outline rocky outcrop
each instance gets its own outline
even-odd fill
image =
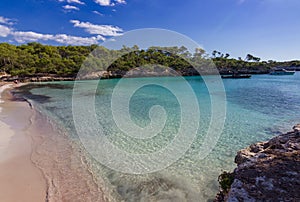
[[[11,82],[15,81],[28,82],[42,82],[59,81],[70,81],[75,80],[75,76],[61,76],[54,74],[34,74],[36,75],[28,76],[12,76],[10,75],[2,77],[2,79],[0,76],[0,81]]]
[[[81,73],[77,74],[76,79],[85,80],[90,80],[104,78],[108,78],[112,77],[112,73],[110,71],[106,71],[105,70],[101,71],[97,71],[86,73]]]
[[[239,151],[235,159],[237,166],[233,173],[234,178],[229,190],[221,190],[215,201],[273,201],[300,201],[300,123],[293,128],[293,131],[277,136],[266,142],[262,142],[254,144],[247,148]]]
[[[127,78],[138,77],[153,77],[170,76],[176,76],[180,75],[179,73],[174,70],[170,69],[164,68],[155,67],[155,68],[151,70],[152,69],[140,68],[135,68],[127,72],[124,73],[126,73],[123,77]]]
[[[83,73],[82,75],[77,75],[77,79],[83,79],[81,80],[92,79],[98,79],[103,78],[101,79],[116,78],[126,78],[145,77],[152,77],[171,76],[176,76],[180,75],[174,70],[164,68],[154,67],[153,69],[143,68],[137,67],[139,68],[134,68],[128,71],[123,70],[105,71],[90,72],[86,74]]]
[[[0,80],[5,81],[13,81],[17,80],[23,82],[38,82],[61,81],[71,81],[76,79],[79,80],[94,80],[99,79],[120,78],[125,77],[123,78],[145,77],[151,77],[172,76],[176,76],[181,75],[174,70],[166,69],[157,69],[151,70],[140,68],[134,68],[133,70],[127,71],[120,70],[114,71],[97,71],[85,73],[81,73],[77,75],[67,76],[61,76],[53,74],[38,74],[31,76],[12,76],[8,75],[1,77],[0,76]]]

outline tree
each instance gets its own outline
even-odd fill
[[[249,54],[247,54],[245,60],[248,61],[252,61],[254,57],[253,55]]]
[[[218,52],[215,50],[212,52],[212,55],[215,59]]]

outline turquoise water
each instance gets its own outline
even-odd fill
[[[264,141],[275,135],[287,131],[300,120],[300,72],[292,76],[253,75],[251,79],[229,79],[223,80],[227,99],[226,106],[227,110],[224,128],[216,145],[206,158],[202,159],[199,154],[211,116],[211,99],[207,88],[201,77],[185,77],[186,81],[190,84],[196,96],[200,111],[199,127],[196,137],[184,156],[167,168],[150,174],[138,175],[121,173],[100,164],[94,159],[89,157],[95,174],[104,178],[109,188],[113,192],[112,196],[117,200],[134,201],[208,201],[213,199],[218,190],[217,177],[224,170],[231,170],[235,167],[234,160],[237,151],[258,141]],[[131,121],[142,128],[150,124],[149,111],[153,105],[159,105],[163,107],[167,116],[163,129],[153,138],[143,140],[127,136],[118,128],[113,118],[111,108],[112,92],[120,79],[100,80],[96,94],[90,89],[99,81],[80,81],[84,89],[80,95],[83,99],[91,99],[95,94],[95,108],[97,121],[103,128],[104,134],[108,140],[122,150],[131,153],[150,153],[164,148],[175,136],[179,129],[181,118],[180,103],[170,90],[156,85],[147,85],[137,90],[130,99],[129,108]],[[80,144],[80,138],[75,129],[73,120],[72,105],[73,82],[58,82],[43,84],[31,84],[21,88],[20,94],[31,100],[37,109],[52,119],[57,124],[66,131],[70,141]],[[124,94],[128,93],[128,87],[142,81],[148,81],[165,83],[172,86],[180,91],[179,96],[188,99],[191,94],[182,90],[184,84],[181,79],[172,77],[164,77],[160,78],[145,78],[123,79]],[[86,128],[92,128],[96,126],[87,123]],[[82,115],[82,124],[86,116]]]

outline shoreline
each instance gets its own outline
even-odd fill
[[[47,192],[46,201],[54,202],[59,201],[91,201],[100,202],[113,201],[107,188],[102,180],[93,175],[93,172],[91,171],[86,157],[81,154],[84,152],[65,135],[65,131],[61,131],[60,126],[58,125],[46,115],[35,109],[34,112],[33,124],[29,131],[32,134],[37,134],[31,136],[34,142],[33,147],[34,151],[32,155],[32,160],[36,166],[42,170],[47,183]],[[43,131],[43,133],[38,133],[39,131]]]
[[[43,175],[45,187],[44,194],[44,201],[54,202],[59,201],[87,201],[97,201],[101,202],[110,201],[114,201],[112,194],[106,185],[105,181],[100,177],[94,175],[90,168],[89,162],[83,154],[82,149],[77,145],[73,143],[73,140],[69,139],[67,132],[59,127],[61,126],[37,108],[35,108],[34,103],[21,97],[16,97],[10,96],[13,101],[9,100],[7,102],[18,103],[21,99],[21,103],[31,110],[31,117],[26,121],[30,121],[30,125],[26,130],[32,143],[31,146],[32,151],[31,156],[31,161],[35,168],[39,169]],[[15,119],[11,118],[13,123]],[[14,86],[18,87],[23,84]]]
[[[33,113],[29,106],[26,102],[11,101],[11,96],[8,91],[15,86],[12,84],[6,83],[2,83],[0,92],[1,96],[1,101],[0,105],[1,109],[0,114],[0,125],[1,131],[0,144],[1,146],[0,151],[0,201],[4,201],[8,202],[13,201],[46,201],[46,181],[40,169],[35,166],[31,159],[33,148],[33,143],[29,133],[27,133],[27,129],[31,126],[31,118]]]
[[[21,76],[8,76],[0,78],[0,82],[12,82],[16,81],[27,82],[41,82],[62,81],[66,81],[87,80],[110,79],[128,78],[132,78],[165,77],[173,77],[182,76],[184,77],[195,76],[227,75],[231,75],[234,70],[224,70],[217,72],[219,73],[213,72],[201,72],[201,75],[197,72],[178,72],[174,70],[174,72],[154,72],[156,71],[141,72],[141,70],[130,70],[128,75],[126,71],[119,73],[113,73],[109,71],[100,71],[92,72],[86,75],[79,75],[63,76],[47,74],[43,75]],[[269,74],[271,71],[252,70],[239,70],[238,73],[243,74],[250,74],[252,75]]]
[[[219,176],[220,190],[215,199],[214,202],[233,201],[299,201],[300,197],[299,189],[300,187],[300,175],[299,171],[300,167],[300,124],[296,124],[291,131],[273,137],[267,141],[255,143],[237,152],[235,159],[236,167],[232,172],[224,172]]]

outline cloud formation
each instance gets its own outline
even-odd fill
[[[77,27],[82,28],[87,32],[91,34],[96,34],[104,36],[118,36],[122,35],[123,30],[120,28],[116,26],[106,25],[96,25],[89,22],[81,22],[78,20],[71,20],[70,22],[74,24],[74,27]]]
[[[54,35],[46,34],[42,34],[30,31],[26,32],[20,31],[15,31],[17,32],[13,32],[12,34],[15,40],[20,43],[29,42],[33,41],[42,40],[46,41],[51,39],[53,36]]]
[[[111,5],[110,0],[94,0],[95,2],[96,3],[102,6],[110,6]]]
[[[98,41],[103,41],[106,39],[100,35],[91,37],[84,37],[72,36],[64,34],[57,34],[59,35],[55,35],[53,38],[54,41],[64,44],[75,45],[86,45],[97,44],[100,42]]]
[[[44,34],[32,31],[25,31],[15,30],[11,25],[11,20],[7,18],[0,16],[0,37],[6,38],[7,36],[11,40],[13,40],[19,43],[35,42],[44,41],[51,41],[67,45],[85,45],[98,44],[106,39],[105,37],[117,36],[122,35],[123,31],[122,29],[116,26],[108,25],[96,25],[89,22],[81,22],[78,20],[71,20],[70,22],[76,27],[82,28],[88,33],[94,36],[86,37],[75,36],[64,34]],[[101,14],[99,11],[97,14]]]
[[[117,3],[122,4],[126,4],[126,1],[124,0],[116,0]]]
[[[79,10],[79,8],[75,6],[67,5],[66,5],[62,7],[66,10]]]
[[[105,15],[103,14],[98,11],[94,11],[92,12],[98,15],[103,16]]]
[[[3,17],[4,16],[0,16],[0,22],[1,24],[12,25],[14,24],[11,19]]]
[[[62,44],[73,45],[86,45],[97,44],[101,41],[105,41],[105,38],[100,35],[91,37],[82,37],[74,36],[63,34],[58,34],[54,35],[50,34],[43,34],[30,31],[26,32],[21,31],[17,31],[12,33],[11,34],[15,40],[19,43],[31,42],[36,41],[54,41]]]
[[[116,0],[113,2],[110,0],[94,0],[94,2],[102,6],[115,6],[117,2],[117,4],[126,4],[126,0]]]
[[[70,4],[72,4],[72,3],[84,5],[85,3],[79,0],[57,0],[60,2],[66,2]]]
[[[3,25],[0,25],[0,37],[7,37],[11,32],[12,31],[11,28],[8,27]]]

